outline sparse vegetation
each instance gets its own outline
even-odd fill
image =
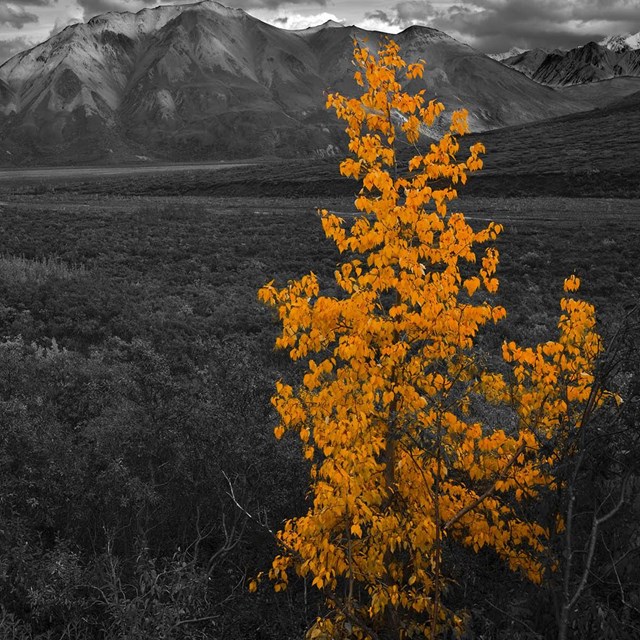
[[[87,276],[87,270],[82,266],[66,264],[56,257],[45,256],[39,259],[28,259],[23,256],[0,255],[0,280],[11,283],[26,283],[31,282],[39,285],[51,279],[58,279],[63,280],[75,278]]]

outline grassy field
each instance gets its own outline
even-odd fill
[[[315,210],[318,204],[350,216],[353,208],[349,198],[220,197],[148,195],[126,196],[77,193],[75,189],[36,195],[5,194],[1,226],[0,253],[40,260],[59,260],[85,269],[84,280],[92,283],[92,295],[101,300],[101,288],[109,289],[109,295],[125,296],[127,304],[119,305],[118,315],[134,313],[143,315],[139,330],[145,325],[141,304],[161,308],[166,300],[179,300],[193,307],[192,332],[225,332],[231,323],[246,322],[257,332],[266,325],[266,314],[254,298],[259,285],[273,277],[282,281],[314,269],[329,280],[339,256],[329,241],[324,240]],[[606,313],[624,306],[638,291],[640,268],[635,256],[640,242],[640,200],[599,198],[499,198],[471,197],[457,201],[458,208],[479,223],[492,219],[505,224],[505,232],[498,243],[502,254],[503,294],[520,302],[519,288],[525,285],[551,300],[557,298],[563,277],[574,271],[585,280],[585,294],[593,296]],[[94,300],[91,306],[100,314]]]
[[[356,182],[340,177],[336,159],[292,164],[275,160],[225,165],[225,163],[0,171],[1,255],[26,256],[37,260],[58,259],[88,269],[88,278],[99,295],[102,287],[130,301],[133,309],[163,307],[163,299],[181,300],[195,309],[190,321],[194,336],[201,332],[222,334],[239,320],[259,332],[266,324],[265,310],[257,305],[255,291],[265,280],[297,276],[311,269],[330,277],[339,256],[323,238],[315,207],[326,207],[350,215]],[[457,207],[479,222],[492,219],[505,224],[506,231],[498,243],[503,254],[503,292],[508,299],[523,302],[519,287],[529,286],[531,299],[544,308],[557,298],[563,277],[574,271],[584,278],[586,294],[593,294],[605,313],[617,311],[639,292],[640,272],[634,255],[640,245],[640,185],[632,159],[640,157],[639,135],[628,138],[619,135],[622,121],[634,132],[640,125],[638,114],[628,105],[477,136],[487,143],[487,170],[472,176]],[[121,303],[115,316],[142,313],[141,331],[146,323],[142,311],[134,311]],[[129,298],[131,282],[145,293]],[[626,151],[628,161],[624,165],[616,162]],[[90,305],[103,318],[94,301]]]
[[[246,504],[273,526],[303,509],[307,470],[292,438],[278,444],[272,436],[274,417],[269,401],[275,379],[296,372],[286,355],[272,350],[278,327],[272,313],[257,301],[257,288],[273,278],[280,284],[314,270],[325,293],[333,291],[333,273],[341,256],[323,234],[315,208],[322,205],[351,219],[353,183],[335,178],[335,162],[321,166],[299,166],[296,175],[284,164],[210,171],[207,167],[100,176],[21,173],[0,181],[0,422],[2,519],[5,535],[0,536],[0,560],[12,569],[0,576],[0,602],[8,613],[0,621],[0,635],[25,640],[48,637],[158,638],[169,635],[182,621],[197,620],[203,638],[292,640],[315,618],[317,602],[298,581],[283,599],[266,588],[256,596],[246,590],[248,577],[265,568],[276,552],[272,539],[252,523],[244,525],[228,495],[231,480]],[[532,344],[553,337],[564,277],[574,272],[583,279],[583,295],[597,305],[603,334],[611,335],[640,290],[640,199],[545,197],[466,197],[453,204],[480,227],[490,218],[502,223],[499,301],[508,309],[508,319],[483,333],[480,347],[498,347],[505,338]],[[524,591],[521,582],[500,582],[501,608],[507,611]],[[145,591],[149,566],[163,578],[156,591]],[[526,622],[541,629],[553,623],[535,613]],[[236,547],[224,550],[231,530],[241,536]],[[478,604],[477,622],[490,614]],[[508,627],[508,618],[495,623]]]

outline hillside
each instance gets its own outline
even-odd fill
[[[576,195],[620,197],[638,197],[640,193],[640,175],[637,168],[640,164],[640,90],[603,108],[532,124],[486,132],[476,137],[486,145],[485,171],[471,180],[471,189],[474,194],[531,195]]]
[[[640,91],[640,77],[628,77],[624,76],[601,81],[558,87],[555,89],[569,99],[577,102],[584,101],[585,107],[588,105],[595,108],[602,108],[608,105],[612,105],[628,96]]]
[[[373,48],[384,34],[331,24],[300,31],[285,31],[262,22],[238,9],[230,9],[211,0],[191,5],[163,6],[134,13],[108,13],[68,28],[41,44],[8,60],[0,69],[0,165],[88,163],[117,163],[121,161],[223,159],[250,157],[324,157],[335,153],[343,138],[340,125],[323,109],[327,90],[355,92],[351,63],[353,38],[363,41],[365,37]],[[396,37],[408,61],[424,58],[428,62],[424,81],[414,81],[412,89],[426,86],[429,96],[441,99],[450,110],[462,106],[469,109],[472,129],[481,131],[564,115],[586,108],[583,101],[576,101],[541,85],[437,30],[413,26]]]

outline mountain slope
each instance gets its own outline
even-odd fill
[[[286,31],[264,23],[238,9],[230,9],[210,0],[196,4],[157,7],[136,13],[108,13],[68,28],[41,44],[8,60],[0,69],[0,164],[122,161],[141,156],[180,160],[268,156],[304,156],[332,154],[344,140],[341,124],[323,108],[327,90],[354,94],[352,47],[353,37],[374,47],[384,35],[334,23],[299,31]],[[413,26],[395,37],[408,61],[424,58],[428,62],[424,80],[412,82],[414,90],[427,86],[427,95],[442,100],[449,109],[468,107],[472,129],[480,131],[567,114],[586,108],[584,103],[540,85],[435,29]]]
[[[638,197],[640,193],[640,174],[637,169],[640,162],[640,90],[602,108],[535,123],[486,132],[472,138],[481,140],[486,146],[485,168],[480,174],[472,177],[470,187],[475,194],[527,195],[579,195],[618,197]]]
[[[578,102],[583,101],[585,105],[585,111],[589,108],[603,108],[613,104],[629,95],[640,91],[640,77],[623,76],[610,79],[594,82],[571,85],[556,88],[556,90],[569,99]]]
[[[540,48],[523,51],[507,57],[503,57],[500,61],[507,66],[521,72],[528,77],[532,78],[536,71],[547,58],[549,55],[554,54],[562,55],[564,53],[560,49],[552,51]]]

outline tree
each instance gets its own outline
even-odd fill
[[[346,124],[351,156],[340,163],[341,174],[363,181],[355,205],[359,213],[351,224],[326,210],[320,212],[324,231],[346,257],[334,274],[340,295],[321,295],[317,277],[312,273],[277,290],[272,281],[260,290],[260,299],[277,308],[283,329],[275,345],[308,365],[300,385],[278,382],[272,402],[281,418],[274,435],[297,432],[311,466],[311,504],[306,515],[288,520],[277,535],[283,552],[275,558],[269,574],[279,591],[287,586],[289,569],[309,578],[325,595],[329,613],[317,620],[308,637],[396,638],[440,635],[447,628],[462,628],[465,617],[447,606],[447,561],[457,544],[474,549],[489,548],[515,570],[537,584],[552,561],[545,552],[550,527],[528,516],[519,505],[553,487],[553,456],[544,443],[567,428],[577,427],[585,403],[602,399],[590,397],[595,360],[600,350],[593,307],[578,299],[563,298],[558,341],[524,349],[513,343],[503,345],[503,370],[489,371],[475,342],[480,327],[504,319],[506,311],[488,301],[498,288],[496,247],[478,248],[495,239],[502,229],[497,223],[475,231],[462,214],[447,209],[470,172],[481,169],[483,145],[473,144],[465,161],[457,161],[458,137],[468,132],[465,110],[452,112],[448,132],[409,160],[407,171],[402,171],[396,148],[401,140],[415,146],[444,110],[443,104],[404,91],[398,77],[403,70],[408,81],[423,76],[423,62],[406,64],[390,39],[375,54],[354,42],[355,80],[364,90],[359,99],[330,94],[327,103]],[[566,291],[577,291],[580,281],[573,276],[564,283]],[[477,418],[482,413],[500,417],[496,425]],[[482,406],[501,405],[506,411],[478,411]]]
[[[587,402],[579,430],[572,430],[556,450],[555,474],[558,486],[556,511],[561,514],[563,526],[552,541],[561,549],[557,585],[552,583],[554,604],[557,611],[559,640],[566,640],[572,627],[577,637],[603,637],[628,638],[637,636],[640,611],[632,602],[639,600],[637,557],[640,549],[633,539],[638,529],[638,506],[622,509],[633,499],[635,482],[639,473],[637,461],[640,453],[640,438],[638,433],[640,386],[640,304],[635,304],[608,340],[606,352],[600,357],[591,391],[592,399],[599,394],[610,395],[607,389],[617,387],[626,400],[623,404],[618,394],[605,410],[595,411],[597,403]]]

